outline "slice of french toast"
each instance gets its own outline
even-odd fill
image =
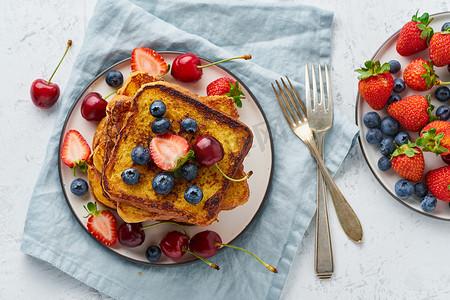
[[[159,81],[143,85],[134,98],[124,125],[119,131],[107,133],[107,139],[114,142],[113,148],[106,144],[106,152],[102,175],[102,183],[104,195],[111,200],[140,209],[149,213],[155,213],[166,219],[172,219],[185,223],[206,226],[217,219],[217,215],[221,210],[230,182],[221,175],[214,166],[207,168],[200,168],[198,177],[192,182],[188,182],[183,179],[175,179],[175,186],[172,192],[164,196],[155,193],[151,187],[151,182],[154,176],[162,170],[152,163],[145,166],[137,166],[132,163],[130,154],[132,149],[138,145],[148,146],[153,134],[150,126],[154,119],[149,112],[149,106],[155,100],[161,100],[166,103],[167,111],[165,117],[171,121],[172,126],[171,133],[183,136],[192,144],[200,135],[211,135],[220,141],[225,151],[225,156],[218,164],[228,176],[236,176],[243,161],[251,146],[253,137],[249,127],[231,117],[234,112],[223,113],[203,103],[199,97],[185,89],[170,83]],[[190,184],[195,184],[202,189],[204,196],[202,201],[196,205],[189,204],[183,199],[184,191]],[[122,171],[130,167],[135,167],[141,174],[141,178],[137,184],[132,186],[126,185],[121,178]],[[194,118],[199,125],[198,131],[194,136],[180,131],[180,122],[187,117]],[[232,209],[234,205],[228,205],[222,209]]]

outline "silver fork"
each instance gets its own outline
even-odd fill
[[[293,132],[304,142],[317,162],[318,168],[322,174],[326,184],[330,192],[337,214],[339,220],[344,231],[348,237],[357,243],[361,243],[363,234],[361,225],[358,218],[334,182],[321,156],[314,139],[313,133],[309,126],[306,111],[303,106],[297,92],[292,86],[292,94],[289,90],[286,85],[284,90],[276,80],[279,92],[278,93],[273,84],[271,84],[284,116]],[[312,101],[308,97],[305,101]],[[306,86],[307,91],[310,86]]]
[[[317,200],[316,223],[315,258],[315,269],[317,276],[321,279],[330,279],[334,271],[333,255],[327,208],[327,190],[321,173],[317,171]],[[325,94],[322,76],[322,68],[319,63],[318,69],[320,92],[320,102],[317,93],[317,88],[315,72],[315,68],[312,63],[311,68],[312,75],[313,107],[311,104],[311,100],[306,102],[308,122],[310,127],[314,133],[317,141],[317,145],[323,159],[323,152],[324,138],[327,130],[331,128],[333,120],[333,100],[331,92],[331,83],[327,65],[324,64],[327,94],[327,103],[325,103]],[[308,64],[305,64],[305,72],[306,98],[311,99],[310,90],[310,85],[308,68]]]

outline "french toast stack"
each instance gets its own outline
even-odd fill
[[[233,209],[247,201],[250,194],[247,181],[233,182],[223,177],[215,166],[199,167],[197,176],[193,181],[189,182],[182,178],[176,178],[173,190],[167,195],[156,194],[152,187],[152,179],[163,170],[151,161],[147,165],[141,166],[134,164],[131,158],[131,150],[138,145],[149,147],[151,139],[155,136],[151,129],[151,124],[155,119],[149,112],[150,103],[158,99],[165,103],[167,110],[164,117],[170,120],[171,126],[169,134],[179,135],[186,139],[191,147],[198,137],[205,135],[213,136],[220,142],[224,150],[224,158],[217,163],[221,170],[230,177],[239,178],[244,177],[243,161],[251,147],[253,138],[251,130],[244,124],[238,120],[239,116],[232,98],[225,96],[200,97],[181,87],[164,81],[160,78],[141,72],[134,72],[108,104],[106,117],[99,123],[92,142],[92,153],[88,161],[88,177],[94,199],[110,208],[116,209],[119,215],[125,222],[132,223],[147,221],[159,221],[168,220],[192,225],[207,226],[218,219],[220,211]],[[184,192],[189,185],[195,185],[201,188],[203,195],[201,202],[195,205],[187,202],[184,198]],[[140,174],[139,182],[134,185],[126,185],[121,178],[121,172],[131,167],[136,168]],[[198,130],[194,135],[181,130],[181,121],[189,116],[198,122]]]

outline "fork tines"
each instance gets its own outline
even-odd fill
[[[277,91],[275,87],[272,82],[272,87],[284,115],[287,120],[291,120],[293,122],[303,122],[307,121],[307,112],[305,107],[299,96],[288,77],[286,75],[286,79],[289,84],[289,88],[283,79],[283,78],[280,79],[284,88],[281,87],[280,83],[276,80],[275,82],[278,88],[279,92]]]
[[[325,96],[323,80],[322,72],[322,68],[320,64],[318,66],[319,87],[320,91],[320,103],[317,92],[317,88],[315,70],[315,66],[311,62],[311,71],[312,87],[314,106],[315,107],[311,108],[311,103],[310,80],[308,66],[308,62],[305,65],[305,98],[306,103],[307,111],[313,111],[317,108],[319,103],[323,105],[320,107],[327,107],[324,109],[328,111],[333,109],[332,105],[332,101],[329,100],[332,99],[331,84],[328,68],[326,63],[324,63],[324,67],[325,75],[327,90],[327,103],[325,103]]]

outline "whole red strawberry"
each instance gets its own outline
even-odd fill
[[[244,93],[240,90],[239,83],[233,79],[226,77],[222,77],[211,82],[206,88],[208,96],[219,95],[225,95],[234,99],[235,102],[238,107],[242,107],[242,103],[241,99],[245,97]]]
[[[90,202],[84,208],[90,213],[84,218],[88,218],[87,225],[88,231],[97,239],[104,244],[110,246],[115,244],[117,240],[117,230],[116,221],[114,216],[111,212],[104,210],[97,211],[96,203]]]
[[[430,104],[428,94],[427,98],[421,95],[413,95],[393,103],[389,105],[387,109],[389,114],[401,124],[405,128],[411,131],[418,132],[430,121],[431,113],[433,108]]]
[[[424,59],[416,59],[411,61],[405,69],[403,75],[404,82],[412,89],[418,91],[426,91],[432,88],[436,82],[438,77],[435,73],[433,68],[433,64],[428,61]]]
[[[384,108],[393,90],[394,84],[394,80],[392,76],[389,72],[390,67],[389,63],[384,63],[382,66],[379,61],[374,62],[372,61],[365,61],[365,67],[355,70],[355,71],[362,75],[358,76],[359,81],[358,88],[362,98],[367,102],[372,109],[376,110],[380,110]]]
[[[438,67],[442,67],[450,64],[450,27],[445,30],[446,31],[439,32],[435,34],[431,37],[429,48],[429,54],[430,58],[434,65]]]
[[[433,34],[433,29],[429,26],[428,26],[431,21],[429,18],[429,14],[425,13],[420,17],[417,16],[418,10],[412,18],[412,20],[405,24],[402,28],[396,45],[396,49],[399,54],[403,56],[409,56],[424,50],[427,49],[429,40]]]
[[[446,155],[450,153],[450,122],[438,120],[430,123],[423,128],[420,134],[420,138],[416,139],[416,144],[422,147],[422,150],[426,152],[432,152],[436,154]]]
[[[425,164],[423,154],[421,150],[417,147],[415,143],[408,142],[399,147],[392,153],[391,158],[392,167],[396,173],[408,180],[415,182],[420,181],[423,175],[424,171]]]
[[[446,166],[433,170],[432,170],[427,173],[425,178],[426,184],[430,192],[437,198],[446,202],[450,202],[450,166]]]

